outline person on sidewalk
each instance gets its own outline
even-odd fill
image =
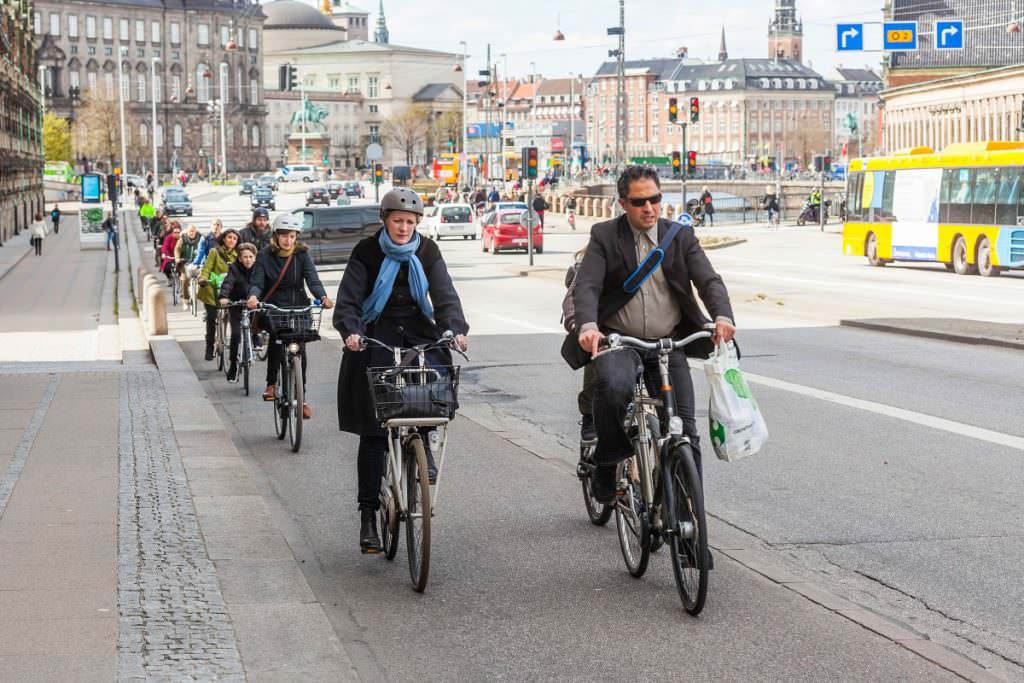
[[[61,212],[58,204],[55,203],[50,215],[53,226],[54,233],[55,235],[59,234],[59,227],[61,216]]]
[[[331,309],[333,305],[320,279],[310,254],[308,246],[298,241],[303,225],[301,217],[286,212],[277,216],[274,221],[272,238],[268,247],[259,251],[250,281],[248,305],[250,309],[255,309],[261,301],[283,308],[299,308],[309,306],[311,302],[306,294],[306,287],[321,302],[324,309]],[[274,401],[276,394],[275,388],[281,365],[284,361],[284,348],[270,329],[270,334],[267,361],[267,386],[263,394],[264,401]],[[302,344],[300,353],[304,388],[306,383],[307,363],[305,344]],[[311,419],[311,407],[307,401],[302,406],[303,419]]]
[[[538,214],[542,231],[544,228],[544,218],[545,212],[549,207],[543,196],[539,194],[534,197],[532,206],[533,210]]]
[[[116,220],[112,214],[106,218],[102,224],[103,229],[106,233],[106,250],[109,251],[113,248],[111,246],[115,241],[116,233],[117,231]]]
[[[381,200],[381,219],[385,226],[374,235],[363,239],[355,247],[338,289],[338,305],[332,321],[345,343],[339,374],[337,403],[340,430],[360,435],[357,465],[358,479],[358,505],[361,516],[359,543],[363,553],[377,553],[380,548],[376,517],[387,449],[386,434],[375,417],[366,371],[368,367],[393,365],[393,355],[377,346],[363,350],[360,337],[369,336],[391,345],[407,348],[418,344],[435,342],[448,330],[455,332],[459,347],[466,349],[469,327],[445,262],[436,243],[415,230],[423,215],[423,203],[413,190],[399,187],[387,193]],[[451,352],[438,350],[429,354],[431,365],[451,366]],[[436,475],[428,440],[428,469],[432,480]]]
[[[161,259],[160,270],[164,274],[168,281],[168,285],[173,287],[173,278],[175,277],[174,258],[175,250],[182,231],[180,224],[176,221],[171,221],[170,225],[170,229],[163,239],[160,251]]]
[[[198,295],[205,307],[205,360],[212,361],[213,357],[217,317],[217,295],[212,280],[214,275],[226,275],[230,266],[237,259],[237,252],[236,248],[239,242],[239,233],[233,229],[228,229],[222,233],[218,245],[208,256],[199,277],[200,290]]]
[[[229,268],[226,276],[220,288],[218,301],[222,306],[234,301],[247,299],[253,267],[255,263],[257,252],[255,245],[248,243],[242,243],[237,248],[238,255],[236,260]],[[227,375],[227,382],[237,382],[238,358],[238,353],[241,337],[241,310],[236,307],[229,309],[229,322],[231,331],[230,346],[230,364]]]
[[[702,193],[700,197],[700,202],[703,208],[703,213],[710,227],[714,226],[713,218],[715,212],[713,202],[713,198],[708,186],[706,184],[702,189]]]
[[[185,231],[175,247],[175,259],[176,269],[181,280],[182,302],[186,309],[190,300],[188,282],[188,266],[192,264],[199,247],[202,237],[194,224],[190,224]]]
[[[253,212],[251,221],[243,228],[240,234],[241,241],[250,243],[256,245],[258,251],[262,251],[269,246],[272,236],[269,226],[269,211],[263,207],[257,207]]]
[[[42,214],[37,212],[34,216],[34,219],[30,227],[30,239],[36,255],[41,255],[42,251],[42,246],[43,240],[47,233],[47,229],[43,219]]]

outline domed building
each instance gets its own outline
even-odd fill
[[[275,163],[298,163],[288,146],[292,113],[301,108],[300,88],[313,103],[324,107],[329,115],[322,121],[331,140],[327,164],[341,169],[365,166],[364,150],[371,141],[384,145],[384,165],[406,164],[405,153],[381,135],[388,118],[415,104],[427,110],[431,118],[447,111],[462,111],[462,75],[453,68],[462,61],[462,55],[391,44],[383,8],[383,0],[379,0],[372,41],[368,40],[370,27],[369,14],[346,0],[322,0],[320,8],[300,0],[275,0],[261,6],[267,18],[263,26],[264,48],[264,81],[268,114],[268,157]],[[414,163],[428,163],[430,140],[414,156]],[[295,90],[290,89],[284,65],[295,67]],[[305,162],[326,165],[323,159],[307,158]]]

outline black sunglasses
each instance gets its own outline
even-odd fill
[[[662,198],[662,194],[658,194],[653,196],[640,198],[632,197],[623,198],[632,206],[638,208],[644,207],[649,201],[651,205],[661,204]]]

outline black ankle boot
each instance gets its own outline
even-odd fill
[[[204,355],[206,361],[212,361],[214,358],[213,345],[207,345],[205,352],[205,357]]]
[[[361,510],[361,518],[360,537],[359,542],[362,553],[367,554],[374,554],[380,551],[380,540],[377,529],[376,522],[376,511],[372,510]]]
[[[237,361],[231,361],[227,374],[227,381],[233,383],[238,381],[237,374]]]

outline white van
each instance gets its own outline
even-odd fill
[[[318,173],[314,166],[306,164],[298,164],[286,166],[279,171],[277,175],[279,182],[299,181],[306,182],[313,182],[318,180]]]

